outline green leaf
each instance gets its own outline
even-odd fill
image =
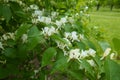
[[[45,51],[43,54],[42,61],[42,67],[47,65],[50,64],[53,58],[56,54],[57,53],[55,48],[53,47],[51,47],[46,50]]]
[[[100,69],[102,64],[100,58],[97,54],[94,58],[93,56],[93,59],[98,66]]]
[[[77,46],[82,50],[82,49],[85,50],[86,49],[86,45],[81,41],[82,42],[76,42]]]
[[[67,72],[76,80],[83,80],[84,76],[82,75],[84,75],[82,71],[79,70],[77,71],[68,70]]]
[[[67,24],[64,26],[65,32],[71,32],[72,30],[72,28],[70,24]]]
[[[92,41],[88,40],[84,40],[83,42],[89,47],[95,50],[96,50],[96,46],[95,45]]]
[[[16,34],[16,39],[19,39],[23,34],[27,32],[27,30],[32,26],[29,24],[23,24],[17,29]]]
[[[4,79],[5,78],[9,75],[9,71],[7,70],[5,69],[7,68],[4,68],[0,67],[0,79]]]
[[[10,39],[8,41],[7,39],[7,43],[6,41],[7,45],[14,47],[16,44],[16,42],[14,40]]]
[[[46,74],[45,76],[44,72],[40,71],[40,76],[39,80],[45,80]]]
[[[19,44],[18,47],[17,52],[18,50],[17,57],[18,58],[22,60],[25,60],[27,58],[27,54],[28,54],[27,48],[25,44]]]
[[[37,46],[38,42],[39,44],[41,39],[42,39],[42,35],[41,37],[39,29],[35,26],[34,26],[31,28],[30,29],[28,33],[28,39],[27,48],[28,50],[32,50],[33,48]]]
[[[120,80],[120,65],[113,61],[109,59],[106,59],[105,62],[104,68],[105,67],[106,80]]]
[[[113,38],[112,40],[114,48],[119,54],[120,52],[120,39],[116,38]]]
[[[10,18],[11,20],[12,14],[10,7],[6,5],[4,5],[2,9],[2,14],[4,18],[5,18],[7,22],[9,22]]]
[[[94,78],[94,74],[92,66],[85,60],[83,59],[81,63],[81,65],[84,69],[85,67],[85,70],[92,76],[90,77],[91,79]]]
[[[15,14],[20,17],[24,18],[28,18],[28,16],[25,12],[21,11],[15,11]]]
[[[64,41],[60,36],[55,34],[55,35],[50,36],[54,39],[65,43],[65,39]]]
[[[16,50],[13,48],[6,48],[4,52],[4,55],[7,57],[12,58],[16,58]]]
[[[2,15],[3,4],[0,4],[0,18]]]
[[[71,60],[70,60],[68,64],[70,69],[73,70],[79,70],[80,62],[78,60],[74,59],[73,59]]]
[[[99,43],[103,51],[107,50],[106,49],[106,48],[110,48],[110,46],[108,42],[104,41],[99,41]]]
[[[65,44],[68,44],[69,47],[73,46],[70,44],[65,40],[58,35],[54,34],[56,35],[52,35],[51,38],[56,39],[54,40],[59,41]]]
[[[7,66],[6,68],[9,72],[10,75],[15,75],[19,73],[18,65],[17,65],[13,63],[14,64],[10,63],[7,63],[6,67]]]
[[[57,71],[64,71],[64,70],[67,66],[67,58],[65,56],[55,62],[53,66],[53,68],[51,72],[52,73],[56,72]]]
[[[18,3],[14,1],[14,3],[12,0],[10,3],[9,1],[10,5],[10,6],[12,10],[12,11],[16,12],[17,11],[22,11],[22,9],[19,4],[20,3]]]

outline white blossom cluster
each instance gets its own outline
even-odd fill
[[[36,23],[34,24],[41,22],[46,23],[44,24],[49,24],[53,23],[52,20],[53,19],[59,14],[56,12],[51,12],[51,14],[47,16],[43,15],[45,14],[45,10],[43,9],[44,10],[40,10],[38,6],[34,4],[32,6],[31,4],[29,8],[28,6],[28,10],[34,10],[34,12],[32,14],[32,23]],[[59,24],[56,20],[56,25],[60,25]],[[63,20],[62,19],[62,21],[63,21]]]
[[[51,36],[52,34],[57,33],[57,30],[52,26],[50,27],[44,27],[42,30],[43,36],[44,34],[47,38],[47,36]]]
[[[7,33],[3,35],[2,34],[1,41],[4,41],[5,39],[5,41],[9,39],[11,39],[15,40],[15,34],[13,33]]]
[[[70,50],[68,54],[69,56],[69,57],[68,61],[72,59],[76,59],[80,61],[80,59],[82,59],[90,56],[95,57],[96,53],[96,51],[90,48],[89,50],[81,50],[80,52],[80,49],[74,49]]]
[[[3,44],[5,40],[6,41],[10,39],[15,40],[15,33],[11,33],[9,32],[7,33],[2,35],[0,39],[0,49],[1,49],[5,50],[4,49],[3,45],[5,44]],[[27,38],[28,38],[27,34],[23,34],[21,38],[22,42],[25,43],[27,42]]]
[[[35,9],[34,13],[32,13],[32,23],[35,23],[36,24],[36,23],[42,22],[47,24],[50,24],[51,23],[51,18],[50,17],[43,16],[44,13],[44,9],[43,10],[39,10],[37,6],[36,7],[33,7],[33,9]],[[32,7],[31,8],[32,8]]]
[[[9,39],[15,40],[15,34],[13,33],[7,33],[3,35],[2,35],[0,39],[0,49],[4,50],[4,47],[3,44],[4,46],[3,41],[7,41]]]
[[[4,0],[4,2],[8,3],[10,1],[17,2],[19,5],[24,6],[25,6],[25,2],[24,4],[23,1],[19,0]]]
[[[61,29],[61,26],[64,25],[67,21],[68,16],[67,18],[67,16],[62,18],[58,21],[57,19],[55,23],[58,27],[58,29]]]
[[[65,32],[65,38],[70,39],[73,43],[75,41],[79,41],[83,39],[84,39],[84,35],[83,34],[79,34],[75,31],[70,32],[72,33],[68,32]]]

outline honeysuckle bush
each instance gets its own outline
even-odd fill
[[[68,1],[68,0],[64,1],[56,0],[20,0],[22,1],[16,0],[4,0],[0,2],[0,31],[1,29],[0,36],[0,79],[15,80],[65,80],[119,80],[120,72],[119,70],[120,66],[117,62],[117,54],[103,38],[98,40],[94,37],[96,36],[90,33],[95,31],[90,29],[86,26],[89,22],[89,17],[88,11],[94,1],[90,0],[72,0]],[[97,36],[100,38],[102,37]]]

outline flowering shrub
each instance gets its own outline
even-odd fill
[[[45,0],[45,1],[40,0],[36,1],[36,5],[34,0],[29,1],[9,0],[5,0],[0,3],[0,11],[1,9],[0,18],[1,29],[0,48],[0,79],[7,79],[14,80],[12,79],[18,80],[16,79],[35,80],[60,80],[64,79],[69,80],[105,80],[117,80],[119,79],[119,68],[120,66],[113,60],[116,60],[116,55],[113,51],[106,42],[96,40],[96,39],[89,34],[89,30],[86,25],[89,21],[89,16],[87,12],[89,8],[84,1],[81,3],[85,3],[80,7],[80,10],[78,7],[80,3],[80,0],[78,5],[77,5],[77,1],[72,0],[70,1],[61,3],[63,6],[59,7],[60,4],[56,2],[54,0],[50,1]],[[47,8],[45,3],[49,3],[48,7]],[[63,12],[61,12],[62,8],[63,7],[65,7]],[[66,9],[70,7],[74,9],[72,9],[68,10]],[[69,7],[66,3],[70,3]],[[54,5],[54,4],[58,4],[58,7]],[[72,5],[76,3],[77,7],[75,5]],[[115,75],[115,73],[118,74],[118,75]]]

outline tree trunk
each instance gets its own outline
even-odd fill
[[[100,7],[100,6],[99,2],[96,7],[97,7],[96,10],[98,11]]]
[[[111,12],[112,10],[114,5],[112,4],[110,8]]]

